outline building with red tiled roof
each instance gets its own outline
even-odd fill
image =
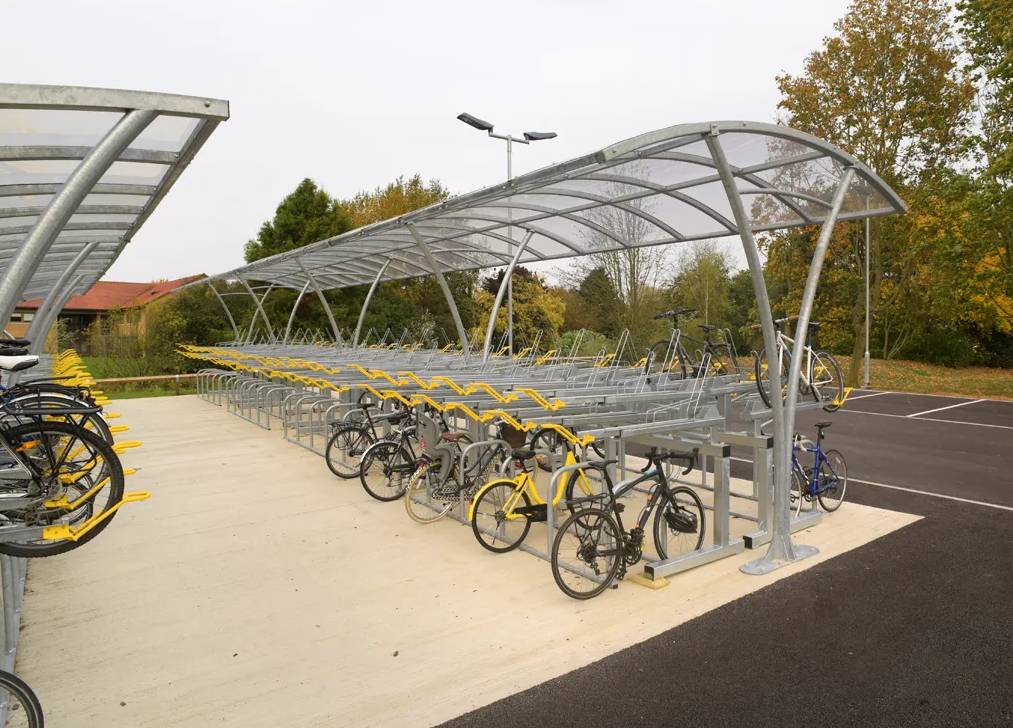
[[[162,298],[180,286],[204,277],[202,273],[178,279],[148,283],[122,282],[99,280],[86,293],[70,298],[59,315],[59,320],[64,322],[70,331],[83,331],[99,317],[112,311],[137,308]],[[16,337],[24,336],[35,313],[42,303],[42,299],[35,298],[18,303],[6,330]]]

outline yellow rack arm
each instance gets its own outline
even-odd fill
[[[139,447],[143,445],[143,442],[138,440],[133,440],[131,441],[125,441],[114,444],[112,448],[117,454],[122,454],[126,450]]]
[[[126,493],[121,500],[111,507],[94,516],[76,528],[65,524],[50,526],[43,529],[42,538],[48,540],[66,540],[77,541],[100,524],[109,518],[124,504],[143,501],[151,497],[148,491],[135,491]]]

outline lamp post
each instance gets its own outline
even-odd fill
[[[509,134],[495,134],[493,124],[466,113],[461,113],[455,118],[478,130],[487,132],[488,136],[492,138],[506,141],[507,173],[507,181],[512,180],[512,145],[514,142],[527,145],[534,141],[548,140],[557,137],[556,132],[524,132],[522,137],[515,137]],[[508,348],[511,354],[514,350],[513,341],[513,309],[512,274],[506,281],[507,286],[508,330]],[[508,208],[508,238],[512,241],[512,210]]]

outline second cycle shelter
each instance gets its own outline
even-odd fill
[[[272,358],[289,371],[301,371],[305,345],[291,343],[291,317],[283,335],[272,327],[261,302],[273,289],[288,288],[320,297],[329,316],[331,347],[311,347],[303,360],[328,358],[337,367],[360,363],[361,371],[335,373],[308,366],[307,376],[333,381],[369,380],[374,370],[397,372],[406,361],[423,361],[439,377],[451,370],[474,384],[493,371],[503,384],[511,377],[526,377],[572,408],[561,412],[511,401],[514,415],[567,421],[621,449],[626,441],[668,445],[697,443],[715,462],[715,488],[726,488],[729,444],[747,444],[765,452],[756,477],[756,498],[766,524],[753,545],[770,542],[765,556],[742,567],[746,572],[763,573],[810,553],[792,542],[788,500],[792,435],[799,402],[799,373],[816,287],[835,223],[905,212],[904,201],[867,165],[823,140],[782,125],[739,120],[676,125],[640,135],[588,154],[391,219],[254,262],[209,278],[241,282],[267,334],[259,344],[241,334],[222,298],[237,338],[236,355]],[[541,379],[535,368],[496,367],[492,327],[506,286],[500,287],[482,343],[469,341],[444,273],[505,266],[507,280],[517,265],[652,246],[738,235],[749,267],[766,351],[776,351],[776,333],[756,237],[778,230],[818,225],[819,233],[798,313],[785,399],[774,398],[768,410],[740,396],[750,385],[733,377],[712,377],[710,382],[648,382],[629,371],[624,379],[595,382],[595,366],[583,367],[580,378]],[[404,352],[406,337],[397,351],[362,347],[362,321],[380,282],[427,275],[435,276],[454,320],[459,351]],[[351,286],[370,286],[354,332],[349,338],[340,333],[322,291]],[[752,434],[728,429],[731,402],[743,402],[754,422],[770,421],[769,439],[758,425]],[[444,404],[480,408],[498,399],[492,392],[459,391],[438,392]],[[389,384],[434,396],[428,385],[398,381]],[[778,391],[781,372],[770,367],[771,391]],[[575,358],[555,353],[562,366],[576,367]]]

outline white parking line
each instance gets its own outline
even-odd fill
[[[874,392],[870,394],[866,394],[857,396],[852,396],[847,398],[847,402],[855,401],[861,399],[883,395],[887,394],[891,394],[894,392],[886,391],[880,391],[878,392]]]
[[[1013,430],[1013,426],[950,420],[935,418],[919,417],[919,422],[937,422],[956,425],[964,425],[993,428],[1000,429]],[[906,419],[910,417],[909,415],[902,415],[883,413],[865,411],[842,408],[837,413],[856,414],[864,414],[874,416],[880,416]]]
[[[941,411],[976,403],[983,401],[982,399],[977,399],[977,400],[962,402],[917,413],[906,415],[908,417],[917,417],[923,415]]]
[[[921,495],[956,501],[981,506],[1008,511],[1013,511],[1013,507],[938,493],[905,487],[860,479],[852,477],[849,480],[867,485],[901,491]],[[749,459],[731,456],[731,460],[752,464],[754,462]]]

